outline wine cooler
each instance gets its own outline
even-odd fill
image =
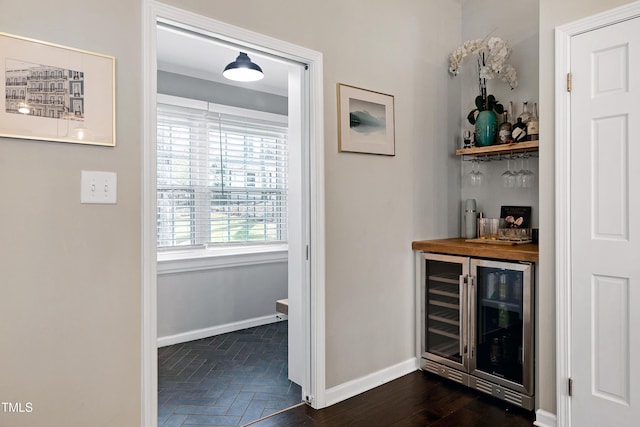
[[[534,372],[533,265],[529,263],[508,262],[428,253],[420,253],[418,269],[421,307],[419,319],[421,368],[530,410],[534,407]]]

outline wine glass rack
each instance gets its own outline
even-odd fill
[[[507,144],[499,144],[487,146],[458,149],[456,151],[456,156],[487,157],[494,157],[507,156],[505,158],[512,154],[527,153],[533,153],[538,151],[539,147],[539,143],[538,139],[533,141],[529,141]]]

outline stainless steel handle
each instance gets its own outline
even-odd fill
[[[469,314],[470,318],[467,323],[469,324],[470,334],[469,338],[471,349],[471,359],[475,359],[475,345],[476,341],[475,336],[476,332],[475,331],[476,304],[477,298],[476,300],[475,283],[475,277],[471,276],[468,278],[470,290],[470,294],[469,301],[470,299],[469,310]]]
[[[459,353],[463,361],[464,366],[464,361],[466,350],[464,335],[464,314],[466,298],[465,285],[467,276],[461,274],[459,277],[459,328]]]

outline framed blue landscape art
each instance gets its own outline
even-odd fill
[[[338,110],[338,152],[348,152],[374,154],[395,156],[394,115],[394,96],[338,83],[337,88]]]

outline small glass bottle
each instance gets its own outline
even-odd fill
[[[519,117],[522,121],[524,124],[528,124],[531,118],[531,113],[529,112],[528,105],[528,101],[524,101],[523,104],[523,110]]]
[[[503,113],[503,122],[500,124],[498,133],[499,143],[503,144],[512,143],[512,125],[509,121],[509,115],[512,115],[511,107],[512,109],[512,104],[510,101],[509,105],[508,110]]]
[[[537,103],[534,103],[533,112],[527,125],[527,140],[539,140],[539,123],[537,107]]]

